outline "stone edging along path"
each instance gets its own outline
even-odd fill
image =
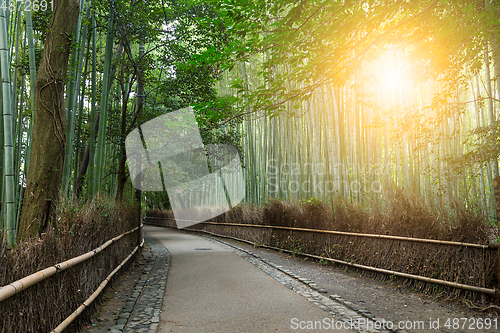
[[[252,252],[237,246],[209,236],[201,236],[208,240],[218,244],[247,260],[285,286],[301,295],[330,314],[337,321],[352,324],[351,328],[361,333],[368,332],[396,332],[395,330],[385,329],[374,329],[378,327],[384,327],[385,320],[381,318],[376,318],[367,310],[344,300],[338,295],[325,296],[326,291],[309,279],[298,276],[291,271],[268,260]],[[156,332],[159,324],[159,317],[165,292],[170,260],[170,255],[166,249],[149,237],[145,236],[145,241],[150,248],[153,255],[149,260],[142,276],[135,284],[134,291],[122,309],[114,326],[109,329],[108,333],[129,333]],[[401,329],[398,333],[405,333]]]
[[[159,316],[161,311],[170,262],[170,254],[164,247],[145,235],[145,241],[151,250],[152,254],[151,258],[149,258],[144,272],[140,278],[135,284],[133,293],[121,310],[115,325],[109,329],[108,333],[125,333],[132,332],[136,333],[149,332],[156,332],[159,324]]]

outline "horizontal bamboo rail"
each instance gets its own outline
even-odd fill
[[[320,233],[350,236],[385,239],[390,239],[395,240],[428,243],[447,245],[455,246],[470,247],[485,249],[498,249],[500,244],[492,244],[486,245],[470,243],[449,241],[428,239],[386,235],[372,234],[360,233],[346,232],[327,230],[310,229],[279,226],[259,225],[249,224],[227,223],[210,222],[206,221],[198,223],[203,224],[235,226],[247,227],[262,228],[277,229],[298,231]],[[169,220],[169,218],[145,217],[148,219],[156,219]],[[182,221],[193,222],[188,220],[180,220]]]
[[[111,279],[128,261],[137,251],[137,250],[143,246],[145,240],[142,240],[141,244],[135,247],[133,251],[124,259],[120,265],[115,268],[99,286],[95,291],[89,298],[58,326],[50,333],[57,333],[64,332],[62,331],[73,322],[97,297],[104,289],[105,287]]]
[[[382,269],[370,266],[362,265],[344,261],[315,255],[305,253],[301,253],[289,250],[262,244],[257,244],[247,240],[230,236],[222,235],[203,230],[183,228],[186,230],[198,232],[203,232],[215,236],[232,239],[255,246],[262,247],[285,252],[317,259],[320,259],[357,268],[373,271],[390,275],[393,275],[416,280],[442,285],[465,290],[487,294],[496,299],[500,299],[500,290],[486,288],[462,284],[442,280],[394,271]]]
[[[107,247],[120,239],[124,236],[134,232],[141,227],[137,227],[111,239],[97,248],[91,251],[77,257],[68,260],[45,269],[32,274],[3,287],[0,288],[0,302],[45,279],[57,273],[65,270],[91,258],[102,251]]]
[[[310,229],[302,228],[286,227],[278,226],[256,225],[243,224],[229,223],[223,223],[209,222],[205,221],[204,224],[208,224],[250,227],[263,228],[279,229],[288,230],[309,232],[331,234],[342,235],[371,238],[388,239],[396,240],[417,242],[439,244],[455,246],[470,247],[485,249],[494,249],[498,248],[499,244],[486,245],[470,243],[459,242],[439,240],[417,238],[397,236],[385,235],[371,234],[359,233],[324,230]]]

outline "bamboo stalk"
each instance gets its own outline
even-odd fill
[[[113,46],[114,36],[114,13],[111,8],[107,29],[108,33],[106,39],[105,58],[100,107],[99,128],[96,151],[96,157],[95,187],[95,192],[100,192],[102,180],[103,175],[105,146],[107,113],[109,101],[109,94],[111,78],[110,76]]]
[[[490,76],[489,51],[488,44],[485,44],[485,48],[484,52],[485,56],[485,76],[488,99],[489,120],[492,127],[492,137],[496,137],[496,133],[495,126],[496,119],[494,111],[493,100],[493,96],[491,80]],[[493,162],[493,168],[494,176],[497,177],[500,175],[499,171],[498,156]]]
[[[15,165],[14,170],[18,170],[17,179],[21,179],[28,174],[25,166],[21,172],[21,165],[22,145],[23,123],[23,116],[22,111],[24,104],[25,77],[23,75],[21,82],[21,87],[20,108],[21,112],[19,112],[17,126],[17,134],[15,154]],[[16,189],[16,203],[17,207],[16,216],[16,235],[18,229],[21,210],[22,202],[23,187],[21,183]]]
[[[67,125],[65,155],[63,168],[61,190],[65,197],[69,192],[70,183],[71,177],[71,172],[73,149],[73,144],[75,124],[75,106],[76,102],[75,101],[78,95],[81,73],[83,64],[82,59],[84,52],[84,47],[79,47],[81,36],[81,28],[82,17],[81,13],[78,17],[73,45],[78,48],[73,53],[71,60],[70,81],[67,88],[67,111],[66,109]],[[84,8],[84,0],[80,0],[80,8]],[[84,41],[86,37],[86,26],[83,36]]]
[[[81,156],[82,147],[81,136],[83,116],[83,109],[86,90],[86,86],[88,73],[87,72],[91,49],[90,44],[92,40],[92,36],[87,36],[87,55],[85,59],[84,71],[84,75],[81,86],[80,99],[78,109],[78,124],[76,130],[76,146],[77,144],[75,155],[74,168],[75,172],[74,173],[73,190],[75,193],[79,191],[77,188],[79,186],[78,182],[79,178],[79,169]],[[90,5],[88,5],[87,10],[86,17],[89,18],[90,16]],[[84,40],[84,38],[81,39]]]
[[[10,57],[11,59],[15,59],[16,62],[19,58],[19,49],[20,49],[19,45],[21,33],[20,26],[21,21],[20,8],[22,3],[17,4],[15,14],[17,19],[15,21],[13,30],[16,30],[15,39],[13,35],[12,53]],[[15,125],[17,117],[17,99],[18,93],[17,95],[18,85],[18,67],[16,66],[13,71],[12,79],[12,95],[11,100],[12,102],[13,128],[17,127]],[[15,46],[13,45],[15,40]]]
[[[25,168],[25,173],[28,174],[31,154],[31,141],[33,128],[32,124],[34,124],[36,115],[35,108],[35,94],[36,72],[36,65],[34,45],[33,27],[32,24],[31,11],[25,11],[26,30],[26,34],[28,45],[29,70],[30,84],[30,98],[31,118],[29,122],[27,143],[26,147]]]
[[[95,188],[94,184],[95,176],[95,141],[96,133],[95,129],[96,125],[96,109],[97,99],[96,95],[97,91],[97,80],[96,76],[97,68],[97,52],[96,48],[97,38],[97,26],[96,22],[95,13],[93,13],[92,22],[92,63],[91,86],[92,91],[91,96],[92,101],[91,105],[90,126],[89,133],[90,131],[89,142],[89,158],[87,183],[88,187],[88,197],[91,198],[95,195]]]
[[[11,84],[8,49],[7,28],[7,18],[5,15],[5,9],[0,7],[0,70],[2,82],[3,108],[4,149],[4,180],[2,212],[5,212],[5,221],[8,246],[13,247],[16,241],[15,208],[15,188],[14,157],[13,119],[12,115],[11,96]]]
[[[0,161],[4,161],[4,130],[3,109],[3,95],[1,87],[0,90]],[[3,203],[5,198],[4,199],[5,194],[4,187],[4,176],[5,172],[4,167],[4,163],[0,163],[0,203]],[[0,205],[0,231],[4,231],[5,225],[5,209]]]

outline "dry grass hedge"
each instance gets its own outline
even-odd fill
[[[119,203],[102,198],[87,204],[66,203],[59,207],[55,223],[52,221],[46,233],[40,239],[32,239],[17,245],[13,250],[8,249],[4,241],[0,239],[0,287],[43,269],[93,250],[110,239],[138,226],[138,206],[130,203]],[[4,333],[49,332],[57,326],[90,296],[111,271],[129,254],[137,244],[137,232],[125,236],[116,243],[110,245],[103,251],[85,262],[55,275],[1,302],[0,309],[2,316],[0,323],[0,332]],[[77,331],[79,326],[88,320],[96,306],[94,301],[93,306],[85,310],[66,331]]]
[[[226,223],[252,224],[376,234],[487,244],[496,236],[495,229],[487,225],[477,209],[456,206],[453,212],[441,207],[425,205],[422,200],[407,196],[399,191],[387,197],[385,210],[378,208],[369,210],[341,199],[335,200],[332,207],[317,199],[306,200],[296,203],[275,200],[271,200],[261,207],[251,206],[238,206],[229,212],[214,219],[213,222]],[[318,255],[369,266],[482,287],[492,288],[498,284],[495,278],[495,266],[497,251],[483,249],[406,241],[314,233],[301,231],[202,224],[198,224],[193,228],[248,240],[257,243],[278,247],[293,251]],[[397,278],[402,284],[426,293],[481,301],[485,301],[485,296],[477,293],[408,279]],[[358,270],[364,274],[381,279],[397,279],[383,274],[362,270]],[[171,217],[171,212],[148,211],[146,216]]]

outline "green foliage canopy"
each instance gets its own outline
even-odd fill
[[[220,24],[226,25],[231,37],[227,47],[223,51],[212,47],[196,58],[196,62],[207,62],[225,69],[232,69],[237,62],[247,62],[257,55],[262,56],[262,67],[259,74],[261,85],[248,88],[241,79],[233,82],[233,88],[238,89],[240,110],[242,114],[250,107],[251,111],[272,114],[282,112],[289,101],[297,105],[311,97],[316,89],[326,84],[343,84],[362,67],[363,62],[374,58],[389,45],[398,44],[412,55],[416,70],[422,79],[440,78],[453,87],[463,79],[461,70],[466,67],[476,72],[479,67],[485,40],[499,33],[499,19],[494,10],[486,10],[484,1],[442,1],[438,0],[416,1],[393,0],[343,1],[325,0],[281,1],[255,0],[223,0],[220,4]]]

